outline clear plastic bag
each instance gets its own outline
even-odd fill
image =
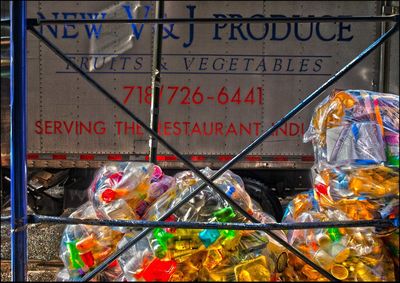
[[[115,251],[118,243],[124,234],[104,226],[80,225],[67,225],[63,234],[60,247],[60,256],[66,269],[60,272],[59,277],[60,280],[78,279],[97,266]],[[87,202],[70,215],[71,218],[88,219],[98,219],[95,211],[90,202]],[[122,270],[117,261],[113,261],[104,271],[99,274],[99,277],[104,277],[108,280],[112,280],[122,275]]]
[[[111,163],[104,166],[98,171],[89,189],[89,198],[92,202],[96,210],[102,218],[106,219],[129,220],[137,220],[142,218],[147,212],[153,202],[159,198],[175,184],[174,178],[170,176],[165,175],[159,167],[150,163],[132,162],[123,162],[121,163]],[[129,231],[125,228],[114,228],[124,232]]]
[[[284,248],[261,231],[245,231],[202,229],[166,229],[156,228],[148,236],[130,249],[126,257],[122,257],[120,262],[128,280],[147,281],[255,281],[259,280],[268,281],[278,277],[278,273],[282,272],[286,266],[287,254]],[[170,217],[167,221],[231,222],[246,222],[245,218],[238,213],[220,196],[207,186],[202,190],[190,201],[185,204]],[[160,197],[150,208],[144,216],[144,219],[156,220],[174,206],[185,196],[199,186],[200,180],[193,172],[185,171],[175,175],[176,185]],[[213,181],[245,209],[264,222],[275,222],[273,218],[259,210],[246,192],[242,181],[240,177],[229,171]],[[209,177],[215,173],[210,168],[202,169],[202,173]],[[275,232],[286,241],[286,235],[281,231]],[[128,240],[132,235],[127,235],[123,241]]]
[[[399,96],[360,90],[335,91],[317,106],[309,128],[303,137],[305,142],[312,141],[316,160],[313,170],[314,189],[306,194],[297,195],[289,205],[284,218],[284,222],[312,222],[384,219],[398,217],[399,197],[399,172],[395,166],[399,166],[398,140],[399,128]],[[398,235],[393,234],[394,228],[338,228],[295,230],[288,232],[288,241],[339,280],[352,281],[394,281],[394,266],[383,239],[390,243],[394,239],[398,239]],[[318,272],[290,254],[288,267],[283,275],[284,280],[301,281],[326,280]]]
[[[103,218],[123,220],[140,219],[141,205],[145,197],[150,186],[151,176],[154,168],[152,164],[148,163],[125,162],[121,163],[109,163],[98,170],[89,190],[89,198],[93,203],[96,210],[101,214]]]
[[[399,170],[381,165],[374,165],[365,167],[346,167],[326,168],[316,175],[314,181],[314,187],[317,199],[322,206],[329,207],[335,207],[346,212],[349,217],[354,220],[371,219],[379,217],[380,210],[382,215],[385,218],[391,213],[386,210],[391,210],[393,205],[392,200],[398,202],[399,192]]]
[[[318,229],[292,230],[288,233],[288,242],[302,252],[309,258],[329,272],[335,277],[340,280],[351,281],[389,281],[394,280],[394,272],[393,265],[385,246],[381,239],[376,236],[373,229],[369,228],[320,228]],[[328,209],[319,207],[317,201],[313,198],[314,193],[312,191],[308,193],[297,195],[289,205],[282,223],[303,222],[342,221],[346,220],[350,220],[345,213],[340,210],[333,207]],[[326,279],[317,271],[292,254],[289,254],[289,267],[285,271],[282,278],[289,281],[322,281]]]
[[[313,141],[316,162],[319,167],[347,165],[360,166],[385,162],[390,166],[399,166],[399,95],[372,92],[363,90],[347,90],[345,91],[335,91],[328,97],[323,100],[317,107],[311,121],[310,126],[304,136],[304,142]]]

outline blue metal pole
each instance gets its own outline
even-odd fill
[[[26,86],[26,1],[10,1],[11,36],[10,53],[11,62],[10,71],[10,77],[11,129],[10,135],[11,143],[11,157],[10,161],[11,169],[11,264],[12,281],[26,281],[27,275],[27,174],[26,151],[26,95],[27,91]]]

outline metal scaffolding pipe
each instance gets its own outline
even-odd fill
[[[173,228],[196,229],[220,229],[224,230],[228,229],[233,230],[258,230],[262,231],[273,230],[292,230],[315,229],[331,228],[356,227],[367,227],[390,228],[398,227],[398,219],[384,219],[362,220],[355,221],[351,220],[347,221],[335,221],[313,222],[289,223],[229,223],[213,222],[209,223],[205,222],[176,222],[136,220],[112,220],[90,219],[84,219],[65,217],[59,217],[40,215],[29,214],[28,217],[28,223],[33,224],[39,223],[58,224],[76,225],[78,224],[100,226],[141,228],[145,227],[158,228]],[[6,216],[1,218],[1,222],[10,222],[10,217]]]
[[[159,111],[160,91],[161,69],[162,40],[163,32],[163,24],[156,24],[155,27],[153,43],[152,66],[152,84],[151,82],[152,90],[151,94],[150,125],[151,129],[158,133]],[[157,164],[157,140],[150,134],[149,143],[150,153],[149,158],[150,162]],[[162,18],[164,14],[164,1],[156,1],[156,11],[155,18],[158,19]]]
[[[27,187],[26,136],[26,113],[27,115],[26,102],[27,87],[26,80],[26,1],[10,1],[11,35],[10,56],[11,60],[10,75],[10,81],[11,127],[10,131],[11,147],[10,151],[11,183],[11,265],[12,280],[19,282],[26,281],[27,275]]]

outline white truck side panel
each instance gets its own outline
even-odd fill
[[[380,31],[380,23],[229,24],[165,24],[164,31],[161,83],[163,87],[160,115],[160,134],[183,154],[194,155],[232,155],[238,152],[340,69],[377,38]],[[28,36],[28,116],[28,148],[30,153],[47,154],[125,154],[146,155],[148,151],[148,134],[136,127],[135,123],[33,36]],[[76,25],[41,26],[40,31],[145,122],[149,124],[149,93],[151,82],[152,24],[137,24],[134,31],[130,24],[103,24],[96,40],[92,25]],[[262,15],[306,16],[375,15],[380,13],[379,1],[331,1],[307,2],[277,1],[166,1],[164,14],[169,18],[192,16],[196,18],[221,17],[258,17]],[[127,17],[129,7],[134,8],[138,1],[115,2],[107,1],[29,1],[28,16],[55,19],[88,17],[94,13],[106,12],[105,18]],[[312,145],[302,143],[302,135],[307,128],[314,108],[319,99],[295,117],[281,130],[258,147],[253,153],[262,156],[312,156]],[[379,51],[377,50],[334,85],[338,89],[365,89],[376,90],[379,76]],[[141,0],[139,17],[154,17],[154,2]],[[103,65],[101,60],[110,60],[112,53],[120,51],[123,46],[128,48]],[[121,45],[128,29],[135,37]],[[98,70],[89,70],[96,57]],[[159,154],[170,154],[160,145]],[[109,8],[118,4],[115,15]],[[94,41],[98,49],[92,53]],[[93,40],[88,38],[91,30]],[[111,42],[111,47],[103,47]],[[331,88],[324,95],[330,94]]]

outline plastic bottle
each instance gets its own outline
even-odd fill
[[[209,247],[211,245],[220,237],[220,233],[218,230],[212,229],[206,229],[199,233],[199,237],[202,242],[205,246],[205,247]]]
[[[145,281],[150,281],[155,282],[153,281],[164,282],[169,281],[170,278],[176,269],[177,265],[176,261],[172,260],[167,261],[163,261],[157,258],[154,258],[145,268],[143,271],[136,275],[138,278],[143,277]]]

